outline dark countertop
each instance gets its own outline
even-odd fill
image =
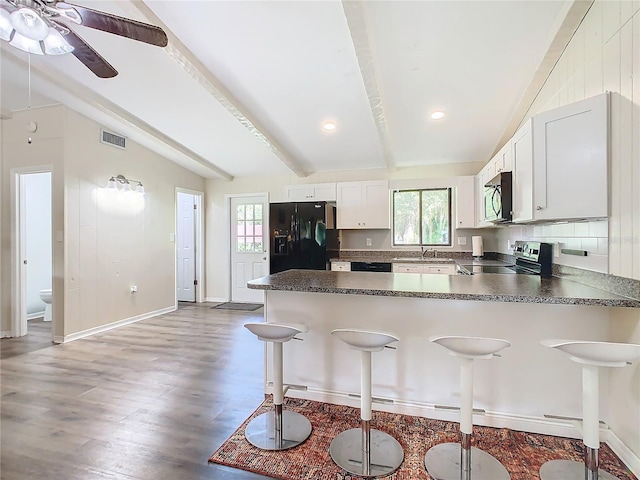
[[[547,278],[531,275],[454,275],[399,273],[357,272],[337,272],[317,270],[291,270],[248,281],[248,287],[252,289],[318,293],[368,295],[479,301],[534,303],[587,305],[599,306],[640,308],[640,301],[557,277]]]

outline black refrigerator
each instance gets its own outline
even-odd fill
[[[328,265],[328,259],[339,255],[338,232],[335,228],[335,206],[322,202],[298,202],[296,203],[271,203],[269,220],[270,238],[270,273],[276,273],[291,269],[305,269],[326,270]]]

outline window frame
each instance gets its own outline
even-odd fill
[[[452,203],[453,189],[449,186],[445,187],[421,188],[413,188],[397,189],[393,190],[391,202],[392,212],[392,247],[398,248],[405,247],[453,247],[453,228],[452,224],[453,220]],[[422,243],[422,202],[422,192],[429,191],[443,191],[446,190],[448,197],[447,201],[448,215],[448,243]],[[420,243],[409,243],[397,244],[395,240],[396,223],[395,194],[404,192],[417,192],[419,195],[418,207],[419,215],[419,235]]]

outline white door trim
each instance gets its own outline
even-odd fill
[[[23,214],[22,210],[24,203],[24,192],[20,185],[21,176],[25,174],[46,173],[52,173],[52,192],[53,190],[53,165],[41,165],[29,167],[17,167],[10,170],[10,204],[11,268],[11,312],[11,336],[18,337],[28,334],[26,308],[26,278],[24,274],[23,262],[26,247],[25,242]],[[51,337],[53,342],[57,320],[54,313],[51,324]],[[53,290],[53,298],[55,303],[55,290]],[[52,290],[55,287],[52,281]],[[54,250],[51,255],[55,255]],[[55,263],[55,258],[52,263]]]
[[[231,235],[231,221],[232,217],[231,210],[231,202],[232,198],[267,197],[267,205],[270,201],[270,196],[269,192],[261,192],[259,193],[233,194],[225,194],[226,229],[225,242],[226,242],[225,249],[227,257],[226,266],[227,289],[225,301],[230,301],[232,297],[232,272]],[[269,224],[268,211],[267,209],[265,220],[263,227],[268,234],[269,231]],[[269,248],[267,244],[267,259],[269,262]],[[269,238],[265,239],[268,243]]]
[[[178,198],[178,193],[193,194],[196,206],[196,213],[194,217],[195,223],[195,279],[197,283],[195,290],[197,303],[202,303],[204,300],[204,276],[203,272],[205,271],[204,262],[204,192],[180,187],[176,187],[174,199],[175,206],[174,210],[175,220],[175,225],[174,230],[177,234],[177,226],[178,218],[177,214]],[[177,295],[177,279],[174,278],[174,287],[175,303],[176,309],[178,304]],[[174,242],[174,266],[177,265],[177,250]]]

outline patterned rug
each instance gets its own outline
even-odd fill
[[[273,409],[272,398],[268,398],[210,458],[208,461],[284,480],[350,480],[354,477],[337,467],[330,458],[329,447],[332,439],[343,430],[359,427],[359,409],[351,407],[291,398],[285,399],[285,408],[303,414],[310,420],[313,429],[310,437],[301,445],[292,449],[278,452],[263,451],[249,444],[244,437],[245,426],[252,418]],[[539,479],[538,471],[542,464],[551,459],[568,459],[582,461],[583,446],[579,440],[486,427],[475,426],[473,445],[492,454],[502,462],[510,473],[512,480],[526,480]],[[423,468],[423,459],[426,452],[433,445],[444,442],[457,442],[459,438],[457,423],[398,414],[374,411],[371,426],[394,436],[401,444],[405,453],[404,461],[399,470],[387,478],[391,480],[407,480],[432,479]],[[624,480],[637,480],[606,444],[602,444],[599,450],[600,467]]]

